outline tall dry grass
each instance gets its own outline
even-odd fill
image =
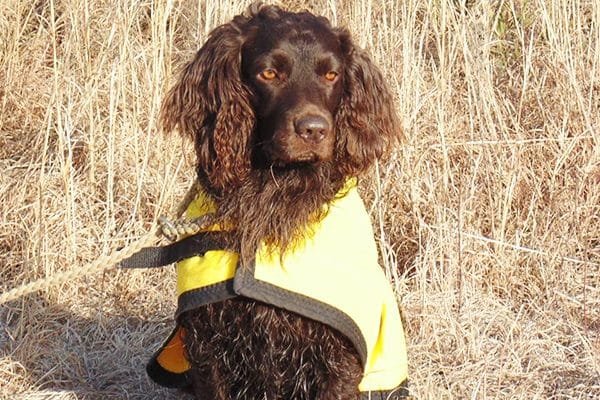
[[[396,97],[408,141],[362,185],[380,241],[382,259],[401,301],[408,336],[412,390],[418,399],[600,399],[600,3],[596,0],[425,0],[281,1],[293,9],[307,8],[349,28],[383,68]],[[157,133],[156,120],[159,104],[177,68],[192,56],[212,28],[245,8],[246,1],[174,2],[170,1],[3,0],[0,14],[0,291],[80,266],[144,235],[154,218],[174,207],[193,178],[190,144]],[[169,330],[174,306],[174,275],[170,269],[158,271],[115,271],[82,278],[0,306],[0,399],[168,399],[176,396],[155,386],[144,376],[144,363]]]

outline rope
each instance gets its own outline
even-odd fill
[[[56,274],[47,278],[43,278],[10,290],[0,295],[0,305],[13,300],[22,296],[60,284],[69,281],[82,275],[87,275],[100,272],[110,268],[124,259],[134,254],[153,243],[158,237],[158,232],[150,232],[131,245],[122,249],[101,257],[81,268],[71,270]]]
[[[152,230],[136,242],[122,249],[101,257],[81,268],[74,269],[56,274],[50,277],[42,278],[37,280],[12,289],[0,295],[0,305],[19,298],[26,295],[72,280],[80,276],[94,274],[107,270],[127,258],[140,251],[142,248],[150,246],[161,234],[172,240],[176,240],[178,235],[197,233],[206,222],[200,219],[189,221],[181,218],[173,222],[162,216],[159,219],[160,228],[156,231]],[[199,185],[195,181],[184,197],[177,210],[177,216],[180,217],[198,193]]]
[[[209,214],[204,216],[190,220],[184,219],[184,218],[172,221],[163,216],[159,217],[159,222],[162,234],[172,242],[176,241],[180,238],[193,235],[199,232],[206,227],[210,225],[212,214]]]

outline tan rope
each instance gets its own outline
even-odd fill
[[[212,213],[201,217],[189,220],[184,218],[172,221],[163,216],[159,217],[159,223],[161,228],[161,232],[165,237],[174,242],[185,236],[190,236],[196,234],[206,227],[211,225],[211,221]]]
[[[50,277],[40,279],[13,289],[0,295],[0,305],[16,299],[22,296],[60,284],[69,281],[82,275],[87,275],[100,272],[110,268],[124,259],[136,253],[144,247],[150,246],[158,237],[158,232],[150,232],[131,245],[125,248],[99,258],[81,268],[74,269],[56,274]]]
[[[201,188],[200,184],[196,181],[195,181],[186,194],[178,209],[176,214],[179,218],[174,220],[170,220],[163,216],[159,217],[158,222],[159,223],[162,235],[171,241],[176,241],[183,237],[193,235],[209,226],[213,223],[213,214],[208,214],[197,218],[189,219],[182,217],[182,216],[191,202],[196,198]]]
[[[160,229],[156,230],[153,226],[151,232],[142,237],[136,242],[122,249],[101,257],[81,268],[74,269],[56,274],[50,277],[42,278],[37,280],[12,289],[0,295],[0,305],[31,293],[51,287],[74,279],[80,276],[98,273],[113,267],[114,265],[140,251],[142,248],[147,247],[154,243],[161,234],[169,238],[173,238],[173,233],[168,229],[175,229],[175,239],[182,231],[184,235],[192,230],[199,231],[202,227],[199,220],[187,221],[183,219],[172,222],[164,217],[160,217],[159,220]],[[191,202],[195,197],[199,190],[199,186],[195,181],[184,197],[177,210],[177,216],[180,217]]]

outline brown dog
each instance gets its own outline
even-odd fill
[[[246,13],[215,29],[167,96],[163,106],[163,125],[168,132],[176,129],[195,140],[198,178],[218,225],[231,227],[229,243],[239,255],[228,266],[236,271],[221,282],[185,291],[179,297],[178,328],[165,347],[176,350],[179,337],[185,353],[184,374],[165,371],[168,356],[158,355],[149,366],[149,375],[167,386],[190,386],[198,399],[324,399],[399,398],[407,393],[398,386],[406,379],[403,355],[396,360],[386,352],[390,364],[396,363],[392,386],[385,384],[375,391],[366,383],[369,364],[377,365],[368,347],[370,342],[380,340],[388,326],[395,328],[400,347],[404,346],[398,310],[388,285],[382,290],[370,285],[350,264],[333,274],[323,273],[332,281],[315,278],[329,292],[336,293],[348,285],[343,278],[350,275],[358,285],[350,295],[353,308],[360,308],[384,291],[389,304],[385,322],[378,308],[363,318],[374,320],[375,335],[361,333],[352,317],[330,305],[289,288],[259,291],[245,291],[246,283],[270,255],[278,255],[272,263],[285,272],[294,268],[289,260],[303,257],[297,248],[308,247],[327,253],[330,247],[356,247],[365,242],[368,249],[339,259],[364,259],[376,266],[377,256],[368,217],[351,181],[369,168],[401,136],[390,91],[382,75],[363,51],[355,47],[347,30],[332,27],[325,18],[306,13],[291,13],[274,6],[253,4]],[[360,215],[338,218],[345,224],[337,239],[349,242],[330,245],[321,228],[344,209],[346,202],[357,200]],[[384,279],[379,267],[374,268],[378,283]],[[392,353],[398,346],[377,344]],[[178,377],[170,382],[163,379],[165,374]],[[305,269],[316,268],[313,262]]]

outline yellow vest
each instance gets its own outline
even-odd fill
[[[405,338],[396,298],[387,279],[378,263],[377,250],[369,217],[356,188],[356,180],[352,179],[328,206],[327,214],[321,221],[310,228],[302,239],[281,257],[279,251],[262,246],[257,250],[255,262],[252,266],[238,266],[238,253],[222,250],[207,251],[203,256],[195,256],[176,263],[177,275],[178,315],[188,310],[236,296],[243,296],[277,306],[329,325],[348,337],[357,349],[364,367],[364,374],[358,388],[361,392],[394,390],[408,378]],[[147,371],[154,380],[167,387],[176,387],[185,385],[184,376],[191,366],[185,358],[182,337],[184,333],[178,326],[148,364]],[[195,218],[214,210],[214,203],[202,192],[189,206],[185,216]],[[209,230],[219,230],[216,226]]]

